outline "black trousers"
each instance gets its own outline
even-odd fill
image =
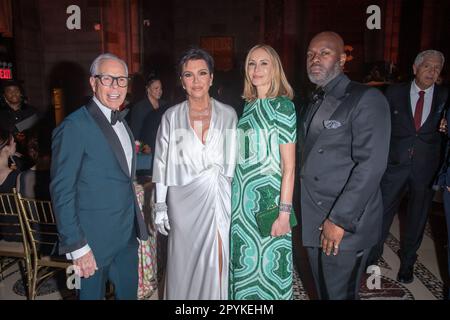
[[[375,263],[382,256],[383,250],[383,245],[387,237],[395,215],[398,211],[403,196],[409,192],[409,200],[407,208],[406,222],[405,227],[401,235],[399,256],[401,261],[401,267],[406,268],[413,266],[417,258],[417,251],[421,245],[429,211],[431,207],[434,192],[431,188],[431,182],[416,178],[421,175],[410,167],[399,167],[397,168],[388,168],[381,182],[381,188],[384,208],[382,234],[382,237],[377,245],[373,247],[369,256],[369,264]]]
[[[332,255],[328,256],[324,254],[321,248],[316,248],[308,247],[307,250],[310,264],[318,294],[321,300],[359,300],[359,291],[361,279],[369,252],[369,249],[358,251],[339,251],[337,256]]]

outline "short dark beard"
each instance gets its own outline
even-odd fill
[[[308,70],[308,77],[312,83],[313,83],[320,87],[324,87],[325,86],[342,72],[342,69],[340,65],[340,61],[337,61],[331,70],[326,72],[325,76],[323,79],[319,79],[319,80],[310,75],[310,73]]]

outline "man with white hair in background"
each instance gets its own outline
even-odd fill
[[[427,50],[418,54],[413,65],[414,79],[410,82],[390,86],[385,93],[390,106],[392,126],[388,166],[381,183],[384,208],[382,236],[379,242],[371,251],[367,265],[375,264],[382,255],[384,242],[388,235],[394,217],[397,212],[403,196],[408,192],[409,196],[404,232],[401,238],[399,254],[401,264],[397,279],[400,283],[411,283],[413,279],[414,264],[417,258],[417,251],[421,244],[429,210],[431,206],[434,193],[432,188],[441,160],[442,134],[439,130],[440,123],[443,117],[448,94],[447,89],[436,84],[445,60],[441,52],[434,50]]]

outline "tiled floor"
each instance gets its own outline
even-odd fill
[[[17,264],[2,273],[4,274],[0,276],[0,300],[26,300],[26,298],[23,294],[23,290],[20,289],[21,285],[20,286],[21,273]],[[36,300],[58,300],[62,299],[61,293],[58,291],[52,293],[41,295]]]
[[[428,223],[423,242],[418,253],[418,261],[415,267],[415,278],[411,284],[404,285],[395,281],[399,266],[399,259],[396,253],[399,246],[399,233],[402,217],[396,217],[391,229],[391,233],[385,244],[383,259],[380,264],[381,270],[381,288],[370,290],[364,285],[365,279],[361,288],[361,299],[420,300],[442,300],[444,296],[444,285],[447,281],[446,240],[445,220],[441,204],[435,203]],[[20,293],[19,281],[21,277],[17,264],[16,266],[4,272],[3,276],[0,280],[0,300],[22,300],[26,299],[24,295]],[[294,276],[294,300],[307,300],[314,297],[314,292],[311,291],[311,278],[307,271],[307,260],[300,258],[295,260],[299,264]],[[75,299],[73,292],[67,290],[55,291],[56,285],[50,285],[43,289],[46,294],[39,295],[37,299],[43,300]],[[158,299],[158,295],[156,291],[149,300]],[[64,285],[64,274],[60,282]]]
[[[414,280],[411,284],[403,285],[412,295],[415,300],[442,300],[446,295],[444,283],[448,283],[447,266],[447,243],[445,218],[442,205],[438,204],[434,204],[432,213],[430,215],[422,244],[418,251],[418,260],[416,263],[414,273]],[[391,234],[385,243],[385,248],[383,258],[391,268],[382,268],[382,274],[395,281],[400,264],[400,261],[396,253],[399,248],[399,242],[400,236],[399,232],[401,224],[398,218],[396,218],[391,229]],[[400,216],[400,221],[403,221],[404,217]]]
[[[401,284],[396,281],[397,272],[400,266],[400,261],[396,252],[399,248],[400,230],[401,222],[406,218],[402,215],[395,217],[389,236],[385,243],[382,261],[379,264],[381,271],[381,288],[369,290],[366,284],[367,276],[363,278],[361,289],[361,300],[371,299],[420,300],[443,300],[446,296],[445,283],[448,283],[447,266],[447,240],[445,218],[443,211],[442,205],[438,203],[434,203],[432,212],[429,219],[422,244],[418,252],[418,260],[416,263],[414,273],[414,281],[410,284]],[[301,260],[305,257],[301,257],[296,260],[299,265],[299,272],[295,275],[303,281],[298,281],[294,287],[294,299],[309,299],[308,291],[314,297],[314,292],[311,292],[311,285],[312,281],[307,269]],[[310,286],[307,290],[303,289],[309,285]]]
[[[23,288],[21,284],[21,275],[17,263],[15,266],[5,272],[3,280],[0,277],[0,300],[27,300],[23,293]],[[75,292],[69,290],[64,287],[64,282],[65,278],[64,274],[59,274],[59,281],[54,281],[40,289],[41,292],[35,300],[76,300]],[[157,290],[148,300],[158,299]]]

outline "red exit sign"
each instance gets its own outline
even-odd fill
[[[0,68],[0,79],[5,79],[9,80],[12,79],[12,74],[11,69],[5,68]]]

